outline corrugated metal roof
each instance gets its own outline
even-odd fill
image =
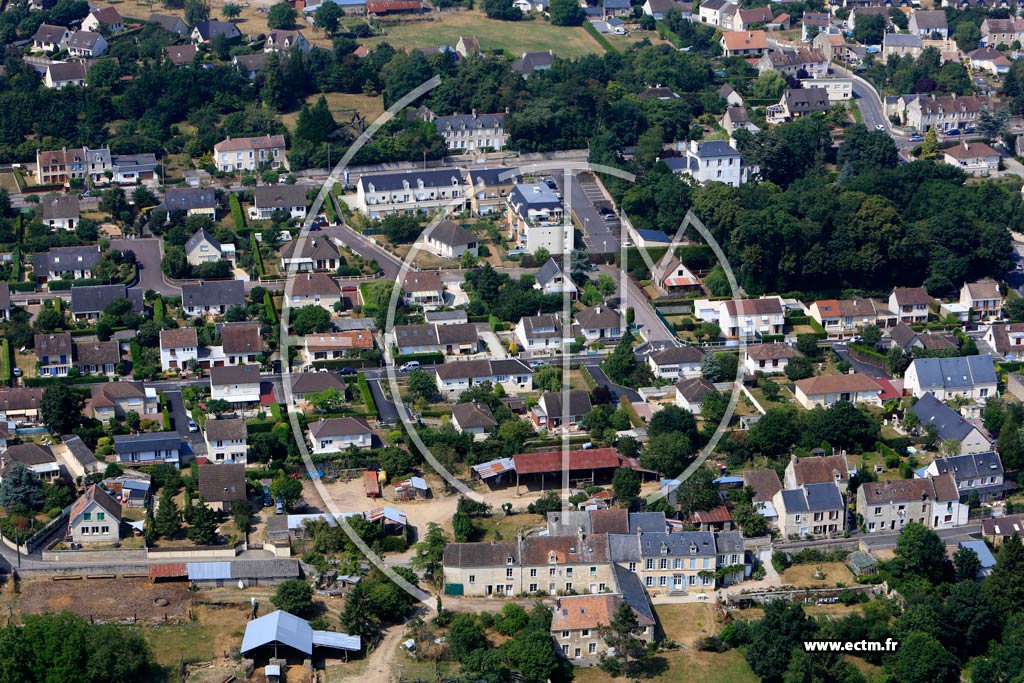
[[[188,577],[190,581],[205,580],[226,580],[231,578],[231,562],[225,561],[219,562],[192,562],[187,564]]]
[[[150,482],[148,481],[126,480],[122,482],[122,488],[132,490],[144,492],[148,492],[150,488]]]
[[[235,579],[268,578],[298,578],[300,574],[298,560],[292,559],[269,559],[265,560],[235,560],[230,562],[230,578]]]
[[[483,479],[494,477],[509,471],[514,471],[514,464],[512,458],[503,458],[472,466],[472,470]]]
[[[169,563],[167,564],[156,564],[148,566],[148,574],[150,579],[165,578],[181,578],[189,575],[185,563]]]
[[[312,633],[312,644],[315,646],[320,646],[351,651],[359,651],[361,648],[361,639],[359,636],[320,630],[314,630]]]
[[[413,487],[422,490],[426,490],[428,487],[425,479],[418,477],[411,477],[411,482]]]
[[[307,621],[288,613],[280,610],[256,619],[247,623],[241,650],[243,654],[261,646],[276,642],[286,645],[307,654],[312,654],[312,630]]]

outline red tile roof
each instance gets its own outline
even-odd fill
[[[513,456],[516,472],[520,474],[553,473],[563,471],[563,459],[565,454],[560,450],[535,453],[524,453]],[[620,458],[615,448],[601,448],[568,451],[568,469],[573,470],[611,468],[620,466]]]

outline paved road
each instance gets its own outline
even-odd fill
[[[884,371],[877,367],[857,360],[850,355],[847,344],[843,343],[835,343],[832,348],[842,359],[850,363],[854,371],[868,375],[869,377],[888,378],[888,376]]]
[[[621,225],[617,218],[613,221],[605,221],[593,202],[604,200],[603,196],[593,179],[584,174],[570,178],[570,201],[572,213],[584,231],[584,244],[591,253],[613,253],[618,251]]]
[[[376,244],[373,240],[365,236],[346,225],[326,227],[321,233],[343,243],[366,260],[376,260],[389,280],[395,281],[402,265],[401,260]]]
[[[667,342],[678,345],[679,341],[677,336],[669,330],[657,315],[654,308],[641,289],[632,279],[627,277],[624,306],[634,308],[634,324],[640,328],[645,339],[650,342]],[[616,267],[608,265],[600,265],[599,270],[612,276],[618,286],[621,274]]]
[[[400,413],[397,404],[387,399],[384,393],[379,379],[368,380],[368,385],[373,396],[377,408],[379,421],[390,424],[397,424],[400,420]],[[405,409],[408,416],[412,418],[411,410],[410,412],[407,406]]]
[[[157,238],[142,238],[138,239],[117,239],[111,240],[111,248],[117,250],[131,250],[135,255],[139,270],[139,281],[136,286],[144,291],[153,290],[167,296],[180,296],[182,289],[167,282],[161,270],[162,248],[161,240]]]
[[[600,367],[600,360],[594,360],[584,363],[598,385],[603,386],[613,393],[616,401],[624,397],[628,398],[632,402],[638,402],[643,401],[637,391],[612,383]]]

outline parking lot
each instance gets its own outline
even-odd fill
[[[602,192],[593,175],[588,173],[580,173],[573,178],[571,196],[572,214],[584,231],[584,244],[591,253],[608,253],[618,250],[621,224],[616,215],[610,213],[610,220],[600,213],[600,209],[611,210],[611,204]]]

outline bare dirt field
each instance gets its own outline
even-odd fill
[[[187,582],[171,582],[154,584],[147,579],[90,579],[55,581],[44,579],[22,581],[20,595],[11,597],[11,601],[23,615],[67,610],[85,618],[100,621],[121,621],[135,619],[154,622],[166,619],[176,620],[186,616],[191,600]],[[162,598],[169,602],[166,606],[157,605],[154,601]]]
[[[834,563],[821,563],[798,565],[789,568],[781,576],[782,583],[800,587],[834,587],[838,581],[847,584],[857,583],[847,566],[840,562]],[[818,578],[815,573],[821,570],[824,578]]]

